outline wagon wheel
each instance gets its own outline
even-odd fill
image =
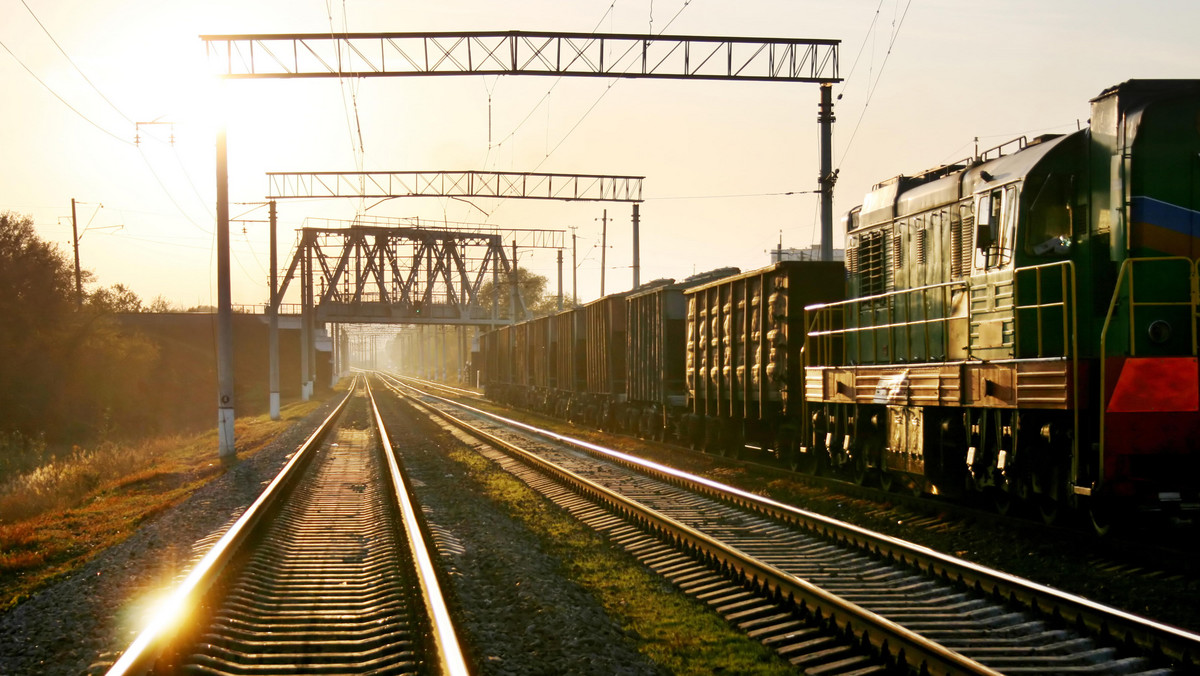
[[[927,479],[923,476],[917,476],[909,475],[908,489],[912,496],[919,498],[925,494]]]
[[[881,489],[887,492],[891,492],[898,487],[897,486],[896,474],[883,468],[881,468],[879,472],[879,481]]]
[[[731,421],[727,421],[724,426],[722,447],[723,455],[733,459],[739,459],[743,456],[745,449],[745,437],[739,423]]]
[[[793,470],[806,474],[817,476],[822,474],[826,464],[824,461],[826,454],[823,448],[817,447],[812,447],[802,453],[798,447],[792,455],[793,460],[791,464]]]
[[[714,418],[706,418],[704,426],[703,447],[704,453],[721,454],[722,450],[722,427],[720,421]]]

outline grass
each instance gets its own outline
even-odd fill
[[[531,529],[549,552],[563,562],[566,575],[590,591],[636,645],[639,651],[669,674],[735,673],[740,674],[792,674],[794,669],[766,647],[732,628],[725,620],[698,601],[683,594],[626,553],[616,549],[607,540],[551,504],[529,486],[471,450],[457,450],[450,453],[451,459],[467,468],[469,480]]]
[[[57,459],[0,487],[0,612],[6,611],[33,593],[72,572],[106,548],[124,541],[146,520],[176,504],[226,470],[217,458],[217,432],[213,430],[201,434],[153,439],[133,444],[106,444],[91,450],[77,449],[66,459]],[[318,400],[284,406],[280,421],[271,421],[267,415],[239,419],[234,426],[239,458],[251,457],[319,405]]]

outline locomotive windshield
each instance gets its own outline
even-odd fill
[[[1024,240],[1025,253],[1040,256],[1055,256],[1065,254],[1070,246],[1072,230],[1072,215],[1070,206],[1071,190],[1071,176],[1063,174],[1053,173],[1044,177],[1040,184],[1032,188],[1034,196],[1029,205],[1029,213]]]

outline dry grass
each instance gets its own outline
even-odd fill
[[[8,609],[33,592],[73,570],[104,549],[125,540],[143,521],[174,505],[225,470],[217,458],[217,434],[215,430],[200,434],[153,439],[137,444],[105,444],[95,449],[76,449],[68,458],[55,460],[0,487],[0,612]],[[271,421],[268,416],[239,419],[235,427],[239,458],[252,457],[282,432],[316,408],[320,402],[312,401],[283,407],[281,421]]]

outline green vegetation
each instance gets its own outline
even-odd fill
[[[468,478],[488,496],[500,504],[537,534],[546,549],[562,561],[567,575],[592,592],[604,608],[636,643],[638,650],[668,673],[679,674],[735,673],[740,674],[791,674],[795,670],[763,645],[738,632],[700,602],[681,593],[626,554],[614,549],[604,538],[549,503],[527,485],[471,450],[456,450],[449,457],[468,468]]]
[[[0,564],[0,613],[34,592],[74,570],[101,551],[126,539],[147,519],[180,502],[192,492],[225,471],[216,456],[217,439],[215,430],[200,434],[170,437],[129,445],[105,443],[93,450],[76,449],[67,457],[57,459],[0,485]],[[266,416],[239,419],[234,427],[241,459],[253,456],[285,430],[316,408],[320,402],[313,401],[283,407],[281,421],[272,421]]]
[[[523,301],[531,316],[543,316],[557,312],[557,293],[547,294],[548,279],[518,266],[517,271],[518,284]],[[498,302],[498,313],[500,318],[505,319],[511,317],[511,285],[501,281]],[[479,292],[479,303],[481,307],[490,312],[496,291],[492,281],[486,281],[481,286]],[[574,307],[569,295],[564,298],[564,309]]]
[[[114,313],[141,310],[141,300],[123,285],[93,289],[76,298],[73,266],[61,252],[37,236],[30,218],[4,211],[0,216],[0,412],[1,449],[6,457],[0,464],[0,471],[25,468],[31,459],[10,457],[15,453],[39,455],[46,447],[93,441],[119,431],[129,433],[145,428],[151,421],[144,383],[155,365],[158,348],[140,335],[123,329],[113,319]]]

